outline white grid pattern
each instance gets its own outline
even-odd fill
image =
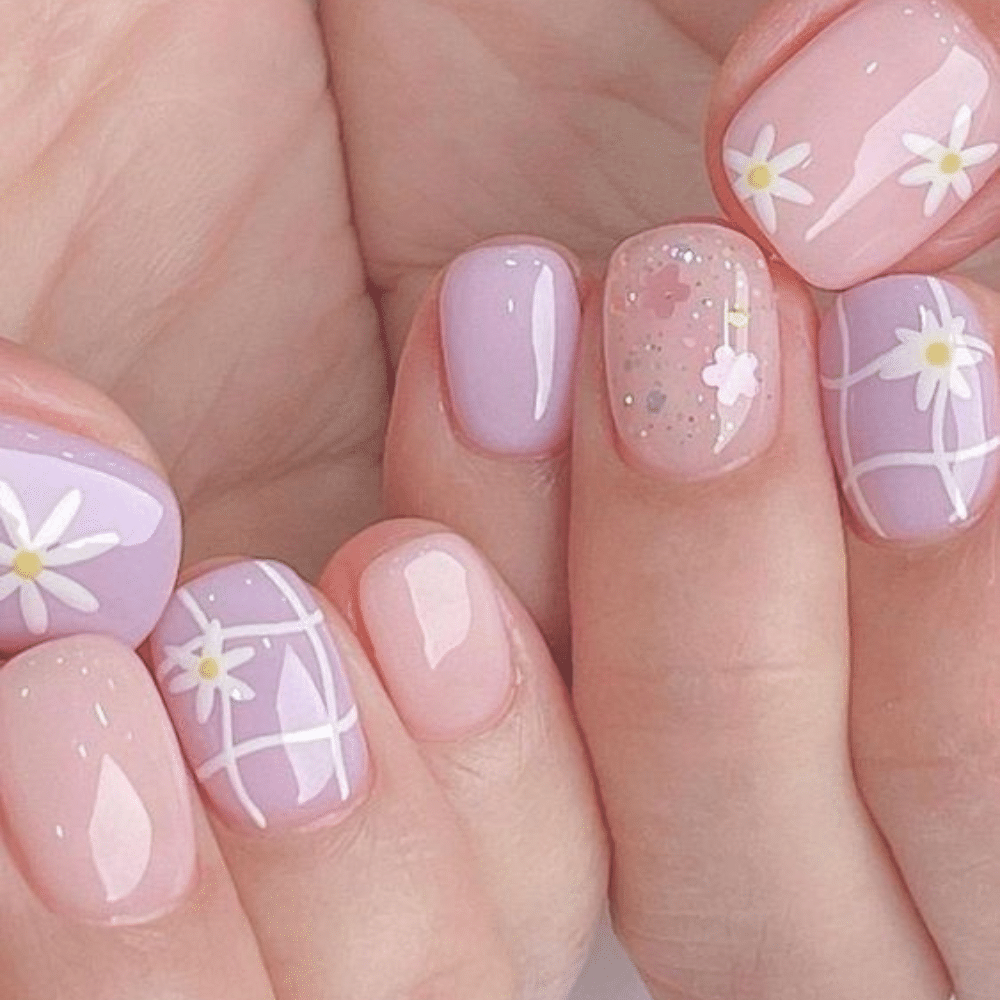
[[[268,825],[265,817],[246,789],[238,766],[241,759],[264,750],[311,743],[329,742],[341,799],[345,802],[351,793],[343,747],[343,737],[360,722],[356,705],[344,715],[340,715],[332,666],[318,628],[323,621],[322,611],[308,612],[298,594],[274,567],[263,561],[254,564],[285,598],[296,617],[281,623],[254,623],[221,628],[222,642],[251,638],[262,639],[278,636],[306,635],[314,651],[322,678],[324,702],[333,721],[324,725],[294,732],[282,732],[234,743],[233,730],[233,703],[224,692],[220,700],[223,751],[199,765],[195,773],[203,781],[225,770],[235,794],[251,819],[262,830]],[[171,671],[184,665],[177,656],[198,655],[213,620],[185,587],[176,594],[202,633],[177,649],[175,655],[169,655],[157,670],[161,682],[166,681]]]
[[[853,457],[848,426],[849,393],[852,388],[879,375],[885,368],[886,355],[880,356],[856,372],[851,372],[850,331],[842,295],[835,304],[842,349],[842,375],[838,378],[822,378],[823,387],[839,393],[839,434],[843,468],[842,485],[845,493],[853,496],[859,513],[870,529],[882,538],[888,537],[872,511],[862,484],[864,477],[882,469],[909,467],[933,467],[938,471],[945,492],[953,508],[950,519],[953,524],[969,518],[968,504],[957,478],[956,469],[964,463],[985,457],[1000,448],[1000,437],[995,436],[972,446],[957,450],[947,450],[945,446],[945,424],[950,393],[942,383],[935,393],[931,424],[930,450],[922,452],[889,452],[857,463]],[[928,277],[927,282],[940,313],[938,319],[942,328],[947,328],[952,317],[951,308],[941,281]],[[972,348],[992,357],[995,353],[990,345],[981,339],[962,335],[961,346]]]

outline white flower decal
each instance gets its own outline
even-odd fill
[[[42,591],[74,610],[84,613],[95,613],[100,607],[98,599],[86,587],[53,569],[87,562],[100,556],[119,545],[121,540],[117,533],[107,532],[66,543],[59,543],[79,511],[84,499],[79,489],[70,490],[56,505],[36,534],[32,535],[25,511],[17,495],[7,483],[0,481],[0,520],[11,544],[0,542],[0,572],[7,571],[0,578],[0,603],[18,592],[21,612],[26,626],[33,635],[43,635],[49,627],[49,615]]]
[[[232,671],[255,658],[255,649],[249,646],[224,651],[223,626],[217,618],[208,623],[199,651],[167,646],[165,651],[171,663],[181,666],[183,672],[176,675],[169,683],[169,692],[176,694],[196,689],[196,713],[199,724],[206,724],[212,713],[217,693],[224,699],[240,702],[254,700],[255,691],[246,683],[233,675]]]
[[[775,234],[779,228],[774,198],[780,198],[801,205],[813,205],[814,197],[805,187],[783,176],[786,172],[803,164],[811,155],[811,144],[806,142],[799,143],[772,157],[777,132],[773,125],[766,125],[761,130],[750,155],[729,147],[724,152],[724,163],[738,175],[731,181],[736,193],[742,201],[752,200],[757,215],[768,233]]]
[[[963,202],[968,201],[973,192],[972,183],[966,171],[970,167],[981,164],[993,158],[1000,150],[1000,146],[992,142],[965,149],[972,123],[972,109],[967,105],[962,105],[955,115],[947,147],[929,137],[913,133],[904,134],[902,142],[909,151],[928,161],[910,169],[900,177],[900,183],[909,187],[929,186],[923,213],[928,218],[934,216],[944,203],[949,191],[953,189]]]
[[[972,349],[965,335],[966,318],[954,316],[946,297],[941,295],[939,303],[941,314],[940,318],[925,306],[920,307],[921,331],[901,327],[895,331],[900,344],[877,360],[877,370],[880,378],[889,381],[917,376],[916,391],[916,404],[919,412],[927,412],[936,396],[952,394],[962,399],[972,399],[972,390],[961,369],[977,366],[983,360],[983,352]],[[979,347],[980,341],[974,341],[975,346]]]
[[[718,348],[715,352],[715,363],[706,367],[702,372],[702,380],[707,386],[718,389],[718,401],[722,406],[733,407],[742,396],[752,400],[758,395],[759,384],[756,374],[759,364],[758,358],[751,352],[736,353],[731,346],[726,345]]]

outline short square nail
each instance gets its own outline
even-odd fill
[[[882,273],[915,250],[955,215],[1000,166],[1000,61],[993,47],[962,9],[946,0],[867,0],[852,6],[776,72],[753,95],[734,118],[724,141],[724,161],[734,190],[789,264],[808,280],[821,288],[844,289]]]
[[[447,271],[440,295],[441,339],[452,410],[460,430],[477,446],[490,453],[506,456],[529,456],[550,453],[565,444],[569,436],[573,372],[580,327],[580,303],[574,275],[561,255],[538,244],[479,247],[458,258]]]
[[[80,633],[107,634],[134,648],[150,634],[172,591],[180,559],[180,517],[176,499],[167,484],[149,468],[126,456],[80,437],[26,421],[0,417],[0,653],[12,655],[41,641]]]
[[[605,357],[612,413],[624,453],[649,470],[672,479],[693,480],[711,477],[743,465],[767,449],[775,434],[778,420],[780,377],[778,327],[772,280],[759,249],[744,237],[719,225],[673,225],[637,236],[616,250],[609,267],[605,308]]]
[[[242,561],[211,571],[185,584],[173,596],[152,638],[153,659],[158,682],[189,762],[216,810],[235,828],[282,829],[309,824],[344,809],[364,784],[368,757],[357,708],[331,629],[307,586],[289,568],[272,561]]]
[[[165,914],[183,898],[194,880],[196,847],[187,775],[173,731],[145,665],[131,651],[105,637],[87,636],[47,643],[20,655],[0,669],[0,803],[15,851],[40,899],[54,911],[87,922],[110,924],[141,923]]]
[[[831,452],[848,502],[864,533],[877,538],[916,543],[946,538],[969,525],[991,500],[998,475],[997,450],[1000,446],[995,355],[973,303],[957,286],[936,277],[894,276],[871,282],[840,296],[821,328],[820,352],[824,415]]]
[[[375,559],[362,574],[359,591],[363,618],[384,679],[400,716],[415,739],[431,741],[459,740],[480,733],[497,721],[510,701],[515,680],[507,631],[491,576],[476,551],[460,537],[449,534],[434,534],[402,545]]]

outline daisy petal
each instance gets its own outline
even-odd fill
[[[47,548],[55,544],[67,530],[79,511],[83,499],[82,492],[78,489],[73,489],[62,498],[45,521],[33,540],[33,547],[38,548]]]
[[[911,377],[922,371],[922,365],[916,350],[907,343],[890,351],[882,357],[878,373],[880,378],[884,381],[891,381]]]
[[[74,610],[84,613],[93,613],[99,610],[100,604],[96,597],[87,589],[75,581],[63,575],[44,569],[37,578],[37,584],[61,602]]]
[[[12,565],[15,555],[15,549],[0,541],[0,564]]]
[[[207,722],[211,715],[214,707],[216,688],[213,684],[204,683],[199,685],[196,698],[196,715],[198,723],[203,725]]]
[[[228,692],[231,699],[238,702],[245,702],[253,700],[256,696],[256,692],[249,685],[242,681],[235,678],[229,677]]]
[[[969,200],[973,193],[973,187],[970,179],[968,175],[965,171],[961,171],[952,176],[952,184],[959,197],[963,202]]]
[[[32,582],[24,581],[20,588],[20,607],[26,626],[31,633],[38,636],[43,635],[48,627],[49,619],[47,610],[39,588]]]
[[[767,161],[774,147],[776,139],[776,130],[774,126],[769,124],[763,127],[758,135],[751,157],[752,161]]]
[[[735,149],[727,148],[724,152],[724,161],[727,167],[741,174],[747,171],[752,161],[749,156]]]
[[[199,685],[199,677],[193,672],[186,671],[179,674],[172,679],[167,687],[170,693],[176,694],[185,692],[193,689]]]
[[[732,185],[735,192],[739,198],[743,201],[747,200],[753,196],[754,192],[744,176],[740,176],[734,180]]]
[[[773,198],[768,193],[762,192],[758,192],[753,197],[753,203],[758,216],[762,224],[767,232],[772,235],[776,233],[778,228],[776,211]]]
[[[800,205],[812,205],[815,200],[812,194],[804,187],[784,177],[779,177],[774,183],[772,189],[773,195]]]
[[[952,363],[953,367],[959,368],[964,367],[973,367],[979,364],[982,360],[982,354],[964,347],[958,347],[954,349]]]
[[[238,668],[251,660],[255,657],[257,651],[252,647],[240,647],[240,648],[226,652],[221,658],[226,671]]]
[[[950,137],[950,147],[954,150],[961,150],[967,142],[971,130],[972,118],[972,108],[964,103],[958,110],[955,117]]]
[[[897,328],[895,332],[898,340],[902,343],[910,343],[923,337],[921,332],[907,328]],[[921,311],[925,308],[921,306]]]
[[[943,204],[951,185],[948,181],[936,181],[929,189],[925,203],[924,212],[925,217],[930,218],[936,214]]]
[[[804,142],[795,145],[775,156],[769,164],[771,171],[776,174],[780,175],[804,163],[811,156],[811,143]]]
[[[949,388],[952,394],[964,400],[970,400],[973,395],[971,387],[961,371],[956,368],[952,368],[950,375]]]
[[[57,567],[72,565],[94,559],[120,545],[121,539],[115,532],[108,532],[60,545],[45,555],[46,566]]]
[[[937,161],[949,151],[938,142],[928,137],[912,133],[906,133],[902,138],[902,142],[908,151],[918,156]]]
[[[978,165],[987,161],[995,157],[1000,150],[1000,146],[996,143],[989,143],[963,150],[961,156],[966,167]]]
[[[0,481],[0,519],[12,544],[19,547],[27,547],[31,545],[30,531],[25,513],[15,493],[7,483]]]
[[[920,412],[926,412],[929,408],[933,399],[939,383],[938,375],[925,369],[921,371],[917,382],[916,391],[916,404]]]
[[[904,186],[913,187],[935,182],[940,178],[940,171],[937,165],[932,163],[925,163],[909,169],[899,178],[899,182]]]
[[[20,577],[13,573],[9,573],[0,578],[0,602],[4,601],[16,591],[17,591],[24,581]]]

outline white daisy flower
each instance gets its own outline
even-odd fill
[[[756,374],[759,364],[758,358],[750,352],[737,353],[730,345],[724,345],[715,350],[715,363],[706,367],[700,374],[705,385],[717,389],[718,402],[723,406],[728,407],[734,406],[742,396],[752,400],[758,395],[759,384]]]
[[[776,136],[776,128],[770,124],[763,127],[757,137],[753,150],[749,155],[732,148],[724,149],[724,163],[738,175],[732,179],[733,188],[742,201],[752,200],[756,213],[767,232],[773,235],[777,232],[778,222],[774,198],[781,198],[800,205],[813,205],[814,197],[805,187],[783,176],[786,172],[803,164],[811,155],[811,144],[806,142],[795,145],[772,157]]]
[[[233,675],[232,671],[253,659],[255,655],[254,647],[241,647],[224,652],[223,626],[219,620],[213,619],[208,623],[199,652],[168,646],[165,651],[170,660],[183,669],[169,682],[169,692],[177,694],[196,689],[196,715],[200,725],[207,722],[214,708],[216,693],[221,697],[240,702],[253,700],[257,694],[248,684]]]
[[[947,147],[929,137],[913,133],[905,133],[902,141],[908,151],[928,161],[906,171],[899,179],[901,184],[910,187],[929,185],[923,213],[928,218],[934,216],[944,203],[949,191],[953,189],[963,202],[968,201],[973,192],[973,185],[966,171],[993,158],[1000,150],[1000,145],[992,142],[964,149],[971,130],[973,112],[969,105],[962,105],[955,115]]]
[[[966,318],[954,316],[945,296],[941,295],[938,300],[942,315],[938,318],[931,309],[920,306],[921,330],[899,328],[895,331],[900,344],[878,359],[878,376],[885,381],[897,380],[917,376],[915,393],[917,409],[925,413],[938,394],[952,394],[964,400],[972,399],[972,390],[961,369],[975,367],[983,360],[983,351],[971,349],[965,336]]]
[[[11,544],[0,542],[0,574],[0,603],[18,592],[21,612],[26,626],[33,635],[43,635],[49,627],[49,615],[42,591],[74,610],[84,613],[95,613],[100,607],[98,599],[86,587],[53,569],[87,562],[104,554],[122,543],[119,534],[107,532],[66,543],[60,543],[81,508],[83,497],[79,489],[70,490],[57,504],[37,532],[32,534],[24,508],[14,490],[5,482],[0,481],[0,520]]]

